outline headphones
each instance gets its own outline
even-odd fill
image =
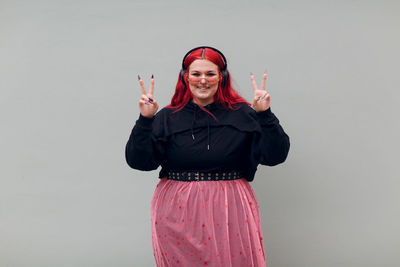
[[[222,82],[221,86],[224,86],[228,80],[229,78],[229,73],[227,69],[227,62],[225,56],[217,49],[212,47],[206,46],[201,46],[194,48],[187,52],[182,61],[182,68],[180,72],[180,76],[183,83],[185,84],[185,81],[184,76],[187,70],[184,65],[184,63],[187,57],[194,51],[199,49],[203,49],[202,52],[202,58],[204,58],[205,49],[207,48],[212,50],[216,52],[220,55],[223,60],[224,65],[221,70],[222,76]]]

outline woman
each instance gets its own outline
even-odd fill
[[[158,105],[153,96],[154,81],[153,75],[148,93],[140,76],[139,81],[143,93],[139,102],[140,115],[133,129],[126,147],[126,161],[132,168],[140,170],[155,170],[161,165],[160,180],[155,190],[151,204],[151,218],[153,249],[157,266],[267,266],[261,229],[259,207],[256,197],[249,183],[253,180],[258,164],[273,166],[285,161],[289,148],[289,138],[270,109],[270,96],[265,90],[266,74],[264,74],[260,90],[251,74],[254,97],[251,107],[232,87],[225,56],[215,48],[202,46],[192,49],[184,57],[175,92],[170,104],[157,113]]]

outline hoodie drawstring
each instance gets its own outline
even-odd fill
[[[209,118],[207,115],[207,129],[208,127],[207,131],[208,129],[207,138],[207,150],[210,150],[210,127]]]
[[[191,128],[192,138],[194,140],[195,140],[194,131],[194,127],[196,119],[197,105],[195,105],[194,108],[193,119]],[[207,115],[207,150],[210,150],[210,125],[209,118]]]
[[[196,112],[197,110],[195,105],[195,109],[193,114],[193,118],[191,130],[193,140],[195,140],[194,133],[194,126],[196,118]]]

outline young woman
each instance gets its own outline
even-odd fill
[[[254,92],[254,98],[251,105],[232,88],[226,60],[223,54],[215,48],[203,46],[192,49],[184,57],[175,92],[170,104],[156,113],[158,109],[157,101],[153,98],[154,80],[152,76],[149,92],[146,91],[143,81],[139,78],[142,94],[139,104],[140,113],[126,146],[126,159],[129,166],[135,169],[148,171],[157,169],[161,164],[160,180],[155,190],[151,204],[151,218],[153,249],[157,266],[267,266],[262,235],[258,201],[250,184],[259,164],[271,166],[284,162],[289,150],[289,138],[270,109],[270,96],[265,89],[267,75],[265,73],[259,89],[252,74],[250,78]]]

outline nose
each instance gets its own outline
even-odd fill
[[[206,83],[207,82],[206,79],[205,75],[202,75],[200,78],[200,83]]]

